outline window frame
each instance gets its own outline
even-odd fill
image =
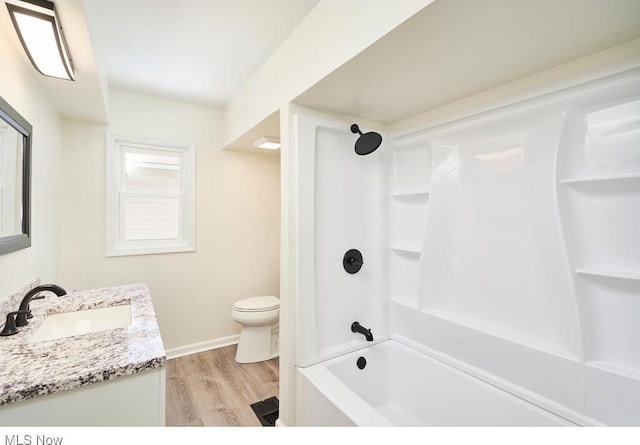
[[[107,132],[106,154],[105,241],[105,257],[191,252],[196,250],[196,146],[191,143],[160,141],[114,134]],[[178,239],[125,240],[124,235],[124,224],[123,197],[141,195],[140,193],[124,191],[124,179],[125,159],[124,152],[174,153],[181,153],[183,159],[181,171],[183,189],[181,194],[159,194],[155,197],[174,197],[182,201],[178,218],[179,228]]]

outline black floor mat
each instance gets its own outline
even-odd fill
[[[250,405],[252,409],[256,415],[263,426],[275,426],[275,422],[279,416],[279,401],[276,396],[265,399],[259,402],[254,403]]]

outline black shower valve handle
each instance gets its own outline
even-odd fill
[[[344,254],[343,261],[343,269],[350,274],[354,274],[358,272],[361,268],[363,264],[363,258],[361,252],[356,249],[350,249]]]

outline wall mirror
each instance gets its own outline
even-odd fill
[[[0,255],[26,248],[31,246],[30,227],[30,183],[32,126],[0,96]]]

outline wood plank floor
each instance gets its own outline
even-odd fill
[[[248,364],[239,364],[235,362],[236,345],[222,348],[169,360],[167,364],[166,401],[166,426],[262,426],[249,405],[273,396],[278,397],[279,363],[277,358],[264,362]]]

